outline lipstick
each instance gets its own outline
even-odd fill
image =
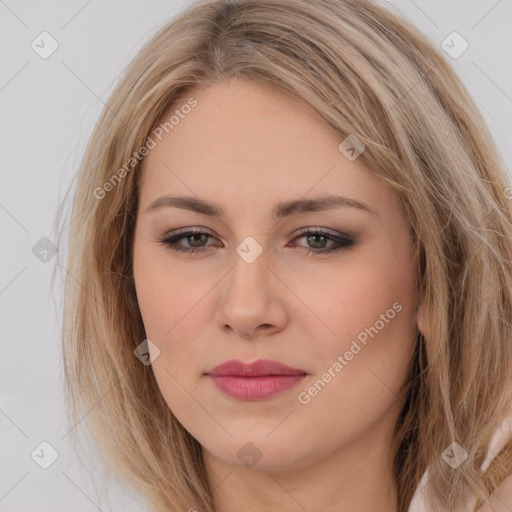
[[[273,360],[261,359],[248,364],[238,360],[229,360],[215,367],[206,373],[219,390],[230,396],[244,400],[261,400],[275,396],[297,385],[307,375],[306,371],[293,368]]]

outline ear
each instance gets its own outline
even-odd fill
[[[428,339],[430,334],[430,317],[428,309],[424,303],[422,303],[417,307],[415,317],[417,327],[426,339]]]

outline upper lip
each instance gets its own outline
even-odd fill
[[[306,371],[299,369],[292,368],[282,363],[272,360],[260,359],[250,363],[245,363],[239,360],[228,360],[208,371],[206,375],[215,376],[237,376],[248,377],[272,375],[307,375]]]

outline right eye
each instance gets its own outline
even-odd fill
[[[172,250],[179,252],[194,253],[200,251],[206,245],[201,245],[207,238],[212,236],[210,234],[198,228],[196,229],[192,228],[176,233],[171,236],[167,236],[160,241],[164,245]],[[192,245],[192,247],[185,247],[177,243],[184,239],[191,244],[199,244],[196,246]]]

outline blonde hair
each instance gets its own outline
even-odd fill
[[[507,443],[484,474],[481,469],[492,435],[510,412],[506,407],[512,397],[512,217],[506,191],[509,184],[503,161],[474,102],[444,57],[414,26],[369,0],[215,0],[193,4],[157,32],[132,61],[111,94],[92,135],[79,171],[69,230],[69,257],[66,269],[63,347],[70,422],[75,425],[83,418],[110,467],[138,492],[155,511],[196,509],[211,512],[215,509],[198,442],[178,422],[162,397],[150,366],[143,365],[134,355],[135,348],[146,338],[137,302],[132,271],[132,248],[143,147],[165,112],[198,85],[207,86],[234,76],[291,94],[313,108],[341,137],[356,135],[367,147],[359,157],[369,170],[394,189],[409,225],[418,268],[418,294],[430,313],[428,335],[417,332],[415,353],[411,355],[410,379],[401,396],[403,407],[396,425],[393,450],[399,512],[406,512],[424,472],[429,470],[437,498],[445,510],[452,510],[467,484],[482,503],[510,471],[512,443]],[[455,470],[442,460],[441,454],[454,440],[468,452],[467,460]]]

